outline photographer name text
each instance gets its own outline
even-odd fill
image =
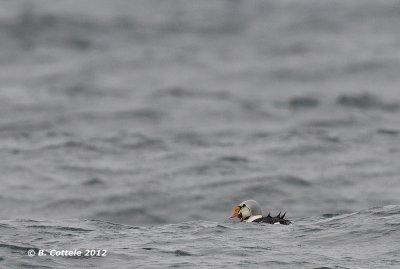
[[[60,257],[103,257],[107,256],[107,252],[109,252],[105,249],[88,249],[80,250],[76,249],[72,250],[59,250],[53,249],[49,250],[41,249],[32,249],[28,250],[27,255],[30,257],[38,256],[39,257],[47,256]]]

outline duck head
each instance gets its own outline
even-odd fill
[[[253,200],[246,200],[241,203],[233,208],[233,212],[231,217],[229,218],[238,218],[242,221],[243,221],[253,216],[262,215],[262,211],[261,208],[257,202]]]

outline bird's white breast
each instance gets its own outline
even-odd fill
[[[249,217],[246,221],[245,219],[245,222],[253,222],[253,221],[258,219],[263,217],[261,216],[263,215],[257,215]]]

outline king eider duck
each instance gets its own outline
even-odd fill
[[[285,212],[282,216],[280,212],[276,217],[273,217],[269,214],[263,217],[261,208],[257,202],[253,200],[246,200],[233,208],[233,215],[229,218],[239,218],[243,222],[254,222],[259,223],[278,224],[287,225],[292,222],[289,220],[284,218],[286,214]]]

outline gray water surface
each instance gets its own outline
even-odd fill
[[[32,1],[5,1],[0,1],[0,201],[0,267],[13,268],[58,268],[86,266],[110,268],[188,266],[242,266],[359,268],[400,267],[399,258],[400,150],[400,34],[400,1],[239,1],[106,0]],[[285,211],[294,224],[288,227],[240,224],[227,221],[233,206],[247,199],[257,200],[267,214]],[[51,248],[70,249],[89,247],[110,249],[108,257],[87,259],[27,257],[28,247]]]
[[[264,224],[199,221],[194,221],[150,227],[131,226],[96,220],[79,221],[75,220],[51,221],[16,220],[0,222],[1,235],[0,240],[7,243],[0,244],[3,266],[9,268],[79,268],[83,267],[110,268],[160,268],[171,267],[185,268],[189,267],[212,268],[243,267],[293,268],[398,268],[400,264],[398,241],[400,234],[400,206],[387,206],[346,214],[298,219],[293,225],[268,225]],[[107,249],[106,257],[61,257],[51,256],[51,249],[64,250]],[[28,249],[45,249],[48,255],[40,257],[27,257],[26,253]]]

